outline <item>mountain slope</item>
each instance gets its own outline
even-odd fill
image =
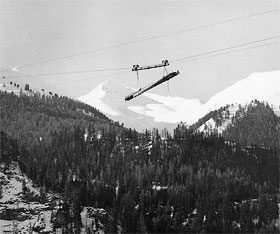
[[[50,100],[32,96],[4,94],[0,91],[1,120],[0,129],[8,133],[2,136],[0,154],[13,156],[19,160],[22,172],[29,176],[38,185],[61,194],[65,203],[56,211],[57,215],[52,228],[64,229],[64,233],[80,233],[93,222],[91,233],[103,224],[105,233],[125,232],[130,233],[174,233],[207,232],[211,233],[256,232],[261,229],[265,232],[277,232],[275,223],[278,216],[278,210],[276,196],[279,186],[279,156],[274,150],[257,147],[246,147],[236,144],[230,144],[215,135],[207,137],[200,133],[192,132],[182,124],[174,132],[174,137],[169,135],[163,140],[156,131],[140,134],[134,131],[114,126],[111,122],[85,114],[85,110],[79,102],[49,96]],[[8,136],[13,136],[16,142],[9,140]],[[6,164],[10,162],[10,157],[5,157]],[[19,145],[12,151],[11,145]],[[94,220],[88,220],[90,212]],[[95,209],[82,209],[85,207],[95,207]],[[15,184],[16,177],[11,177]],[[232,227],[234,222],[239,227]],[[104,208],[108,215],[100,208]],[[98,134],[99,129],[103,134]]]
[[[272,72],[254,73],[247,78],[239,81],[215,95],[204,104],[197,99],[186,99],[179,97],[162,96],[150,93],[145,93],[129,102],[125,102],[124,97],[133,90],[126,88],[122,85],[107,81],[102,83],[87,95],[77,98],[86,103],[95,107],[115,120],[124,122],[125,126],[131,127],[140,130],[153,127],[161,128],[166,127],[171,130],[178,122],[184,122],[189,125],[194,123],[208,113],[218,109],[229,104],[238,104],[245,105],[255,99],[269,103],[272,107],[275,113],[280,114],[280,71],[270,71]]]
[[[146,93],[136,98],[129,102],[125,102],[124,97],[134,89],[124,87],[111,81],[105,81],[99,85],[87,95],[79,97],[79,100],[97,108],[108,116],[116,121],[123,122],[126,127],[134,128],[140,131],[146,129],[157,128],[161,129],[165,127],[171,129],[175,127],[176,123],[180,122],[182,116],[186,116],[188,112],[196,111],[201,105],[198,99],[190,100],[178,97],[166,97],[154,94]],[[179,108],[183,106],[185,108]]]
[[[223,135],[226,139],[244,144],[251,145],[256,145],[267,148],[271,147],[279,149],[280,143],[280,118],[276,116],[271,108],[265,104],[256,101],[238,110],[235,115],[232,119],[229,125],[223,133]]]
[[[41,190],[33,184],[31,180],[26,177],[21,171],[17,162],[12,162],[9,168],[8,172],[4,173],[0,170],[2,197],[0,197],[0,234],[5,233],[17,233],[14,231],[18,231],[21,233],[29,233],[37,227],[40,231],[48,233],[48,232],[52,231],[51,218],[51,214],[56,209],[50,206],[50,195],[47,195],[44,199],[45,201],[42,200]],[[25,189],[28,192],[24,192]],[[40,220],[40,223],[37,221]]]
[[[209,110],[214,110],[219,108],[228,104],[245,104],[249,103],[253,100],[257,99],[259,101],[263,101],[268,103],[273,106],[278,111],[280,107],[280,71],[270,71],[272,72],[259,73],[255,73],[251,74],[248,78],[242,80],[229,87],[215,95],[204,105],[204,109]]]
[[[273,111],[269,105],[256,100],[243,106],[241,105],[228,105],[219,109],[219,110],[212,111],[199,120],[191,126],[192,129],[209,134],[217,133],[222,135],[227,140],[236,142],[247,145],[256,145],[267,148],[271,147],[275,148],[279,148],[280,142],[280,118]]]
[[[11,233],[20,233],[24,234],[33,233],[63,233],[62,227],[58,227],[62,222],[60,217],[64,215],[63,204],[64,202],[59,194],[50,193],[46,193],[45,188],[36,186],[20,169],[18,162],[12,161],[9,166],[8,170],[3,170],[4,163],[0,162],[0,179],[1,177],[0,189],[2,196],[0,194],[0,234]],[[105,210],[91,207],[82,207],[81,216],[81,221],[82,223],[80,233],[81,234],[89,233],[89,231],[101,234],[104,234],[103,226],[105,224],[100,222],[106,220],[108,215]]]

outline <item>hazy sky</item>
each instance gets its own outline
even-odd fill
[[[206,102],[213,94],[219,91],[254,72],[260,72],[280,69],[280,55],[279,44],[270,43],[280,42],[280,38],[276,38],[238,48],[234,50],[266,45],[259,47],[191,61],[171,62],[182,58],[273,37],[280,36],[280,5],[280,0],[147,0],[72,1],[68,0],[44,1],[0,0],[0,64],[1,76],[16,76],[26,74],[39,74],[115,68],[130,68],[134,64],[146,65],[160,63],[164,58],[171,61],[167,71],[180,70],[180,75],[171,81],[169,93],[165,85],[155,88],[152,93],[190,98],[198,98]],[[75,97],[86,94],[101,82],[109,79],[124,86],[136,86],[136,74],[128,70],[105,71],[101,72],[14,78],[6,79],[22,84],[29,83],[32,88],[39,89],[44,88],[60,94]],[[140,73],[141,84],[145,85],[160,78],[163,71],[159,69]],[[213,26],[204,27],[194,30],[188,30],[209,24]],[[113,76],[106,75],[127,72]],[[215,24],[223,21],[229,21],[225,23]],[[157,37],[166,34],[172,34],[167,36]],[[265,13],[255,16],[251,16],[260,13]],[[36,64],[32,66],[24,65]]]

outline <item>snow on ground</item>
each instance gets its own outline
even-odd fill
[[[152,104],[149,103],[144,106],[128,106],[128,109],[136,112],[137,113],[142,114],[146,116],[152,117],[155,122],[172,123],[177,123],[182,121],[182,116],[184,116],[184,121],[188,122],[192,120],[190,113],[195,113],[200,108],[201,104],[198,99],[186,99],[179,97],[173,97],[167,96],[167,97],[155,94],[149,93],[144,93],[143,95],[156,102]]]
[[[22,173],[17,162],[12,162],[8,170],[4,171],[4,165],[0,164],[0,187],[2,195],[0,198],[0,234],[13,233],[29,234],[42,233],[54,233],[53,227],[51,221],[51,216],[56,214],[61,206],[57,205],[51,206],[50,203],[51,198],[55,198],[54,203],[59,204],[62,202],[57,194],[46,194],[48,201],[44,203],[37,201],[26,201],[23,195],[23,183],[32,195],[32,196],[37,197],[40,193],[40,189],[33,184],[32,180]],[[80,234],[86,234],[88,230],[94,231],[94,233],[104,234],[104,226],[100,221],[108,216],[105,210],[99,208],[85,207],[81,213],[82,225]],[[62,234],[62,228],[57,228],[55,233]]]
[[[216,129],[217,125],[216,127],[216,122],[212,119],[214,118],[211,118],[202,125],[198,128],[198,131],[202,132],[209,131],[211,132],[212,130]]]
[[[235,114],[239,108],[237,104],[229,106],[224,112],[223,110],[222,114],[221,125],[218,126],[215,121],[211,118],[203,124],[198,128],[198,131],[203,132],[211,132],[215,131],[219,134],[222,134],[227,128],[230,123],[232,123],[232,119]]]
[[[1,203],[12,202],[17,202],[19,199],[19,195],[22,191],[22,182],[20,177],[13,175],[9,176],[6,175],[1,172],[0,175],[1,179],[4,180],[8,181],[9,179],[9,183],[8,184],[3,186],[2,189],[2,197],[0,200]],[[17,176],[18,173],[18,165],[15,165],[15,166],[14,170]]]
[[[4,92],[5,91],[9,93],[13,92],[15,94],[19,94],[21,90],[21,89],[14,86],[15,85],[6,84],[6,83],[2,81],[2,83],[0,83],[0,90]]]
[[[12,232],[17,230],[22,234],[33,234],[38,233],[31,230],[36,225],[41,225],[42,229],[41,232],[50,233],[52,232],[52,228],[50,220],[51,215],[51,211],[44,211],[37,215],[30,215],[30,217],[23,221],[9,220],[0,220],[0,234],[9,233],[15,233],[17,232]]]
[[[146,113],[146,108],[142,106],[128,106],[127,108],[132,111],[138,114],[145,115]]]
[[[100,209],[89,207],[84,207],[81,213],[81,217],[82,225],[81,234],[92,233],[100,234],[104,234],[103,225],[100,220],[96,217],[93,216],[95,216],[99,213],[106,213],[104,209]]]
[[[0,223],[0,234],[8,233],[17,230],[21,233],[36,233],[34,232],[29,232],[34,225],[38,225],[38,220],[42,220],[40,225],[43,225],[42,231],[51,231],[52,229],[50,221],[50,216],[52,211],[49,208],[48,204],[44,204],[37,202],[28,202],[24,201],[22,191],[24,180],[29,191],[33,192],[35,196],[39,194],[39,189],[35,187],[31,180],[26,177],[21,171],[19,167],[18,163],[13,162],[10,166],[10,168],[7,173],[3,173],[3,170],[0,171],[0,177],[2,184],[2,196],[0,199],[0,212],[1,216]],[[16,216],[18,220],[13,220],[10,216]]]
[[[258,73],[254,73],[245,79],[239,81],[222,91],[213,96],[206,104],[205,102],[204,108],[206,111],[218,109],[223,106],[225,106],[228,104],[236,104],[234,103],[243,104],[247,104],[256,99],[261,102],[263,101],[267,102],[271,105],[275,106],[276,109],[279,109],[280,101],[280,71],[272,71],[270,72]]]

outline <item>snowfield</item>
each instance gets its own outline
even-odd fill
[[[177,123],[182,121],[182,116],[186,117],[190,116],[190,119],[184,119],[184,122],[189,122],[192,120],[192,116],[188,113],[193,113],[198,111],[201,106],[200,100],[196,99],[186,99],[179,97],[162,96],[155,94],[147,93],[142,94],[158,104],[147,104],[143,107],[139,106],[128,106],[129,109],[132,110],[136,108],[143,108],[142,114],[152,117],[155,122],[172,123]]]
[[[270,71],[272,72],[258,73],[253,73],[247,78],[240,81],[220,92],[212,97],[203,107],[206,111],[219,109],[219,108],[228,104],[242,104],[242,105],[250,103],[251,101],[255,99],[269,103],[275,110],[279,110],[280,106],[280,71]]]

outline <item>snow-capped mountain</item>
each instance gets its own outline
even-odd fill
[[[182,116],[188,117],[187,113],[196,112],[201,105],[198,99],[190,100],[178,97],[162,96],[156,94],[146,93],[128,102],[125,102],[124,97],[128,94],[134,91],[132,88],[127,87],[123,87],[110,81],[105,81],[99,85],[92,91],[86,95],[78,98],[79,100],[95,107],[112,119],[124,123],[125,127],[130,127],[140,131],[146,129],[157,128],[161,129],[165,127],[170,130],[176,126],[178,122],[180,122]],[[185,117],[184,121],[186,121]]]
[[[247,78],[239,81],[233,85],[218,93],[211,98],[203,107],[206,112],[217,109],[228,104],[239,104],[243,105],[248,103],[255,99],[262,102],[266,102],[270,104],[275,110],[279,110],[280,102],[280,71],[271,71],[273,72],[257,73],[253,73]]]
[[[228,104],[239,104],[244,105],[255,99],[266,102],[271,105],[276,113],[280,113],[279,109],[280,103],[280,71],[270,71],[272,72],[254,73],[244,79],[239,81],[231,86],[218,93],[211,98],[207,102],[203,104],[197,99],[187,99],[179,97],[162,96],[150,93],[145,93],[129,102],[124,102],[124,97],[128,94],[133,91],[131,88],[123,87],[119,84],[115,84],[109,81],[103,82],[87,95],[77,98],[84,102],[97,108],[114,120],[123,122],[125,126],[134,128],[138,130],[148,129],[154,127],[171,129],[176,126],[178,122],[183,122],[189,125],[192,124],[211,111],[216,110]]]

